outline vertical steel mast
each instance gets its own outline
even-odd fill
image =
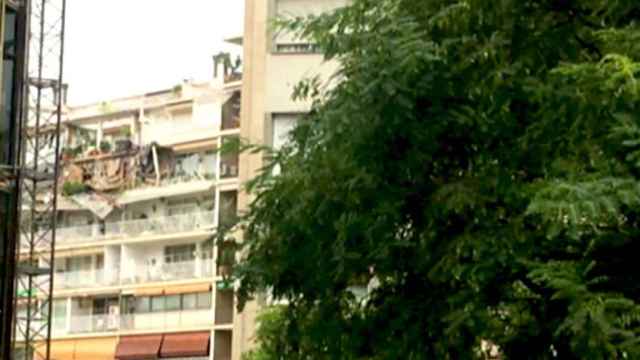
[[[16,255],[18,259],[15,314],[14,360],[49,359],[50,349],[53,281],[54,269],[55,232],[57,221],[57,203],[60,150],[60,129],[63,109],[64,87],[62,79],[63,65],[66,0],[24,0],[22,5],[26,6],[28,24],[26,80],[22,104],[24,114],[22,118],[22,133],[20,151],[21,164],[19,172],[20,191],[19,212],[20,234],[19,247]]]

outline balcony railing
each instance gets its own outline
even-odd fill
[[[69,332],[70,334],[93,333],[115,331],[119,329],[119,318],[117,315],[98,314],[94,315],[74,316],[71,318]]]
[[[119,268],[113,269],[110,276],[106,275],[103,269],[92,270],[88,271],[66,272],[58,272],[55,276],[54,283],[56,289],[64,289],[93,288],[107,286],[112,286],[138,284],[157,282],[197,279],[207,278],[213,276],[213,259],[199,259],[192,261],[162,264],[155,266],[150,265],[136,266],[134,273],[124,273],[118,276]]]
[[[148,330],[171,329],[175,329],[213,325],[214,321],[213,311],[209,310],[191,310],[187,311],[181,311],[157,313],[129,314],[121,316],[120,323],[120,330]]]
[[[101,229],[100,225],[81,226],[62,228],[56,229],[56,239],[58,245],[66,245],[121,238],[130,238],[151,235],[159,235],[194,231],[209,228],[214,226],[215,212],[213,211],[195,213],[136,220],[108,223]]]
[[[64,322],[60,321],[58,326],[52,328],[54,336],[58,336],[79,334],[102,333],[118,331],[155,330],[185,329],[190,328],[213,326],[213,311],[208,309],[206,310],[186,310],[170,312],[157,312],[138,314],[127,314],[123,315],[115,314],[71,315],[69,320],[69,327],[64,326]]]
[[[104,270],[98,270],[76,271],[70,272],[56,272],[54,279],[54,285],[56,289],[86,288],[105,286],[110,283],[104,278]]]
[[[209,259],[202,259],[187,262],[167,263],[156,265],[151,265],[137,266],[133,274],[124,275],[121,281],[124,284],[136,284],[152,282],[169,281],[183,280],[204,278],[213,276],[213,260]]]

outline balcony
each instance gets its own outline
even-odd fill
[[[241,97],[240,92],[234,92],[230,99],[225,102],[222,108],[222,121],[221,128],[223,131],[227,130],[238,129],[240,126],[241,116]]]
[[[93,333],[115,331],[119,330],[119,320],[118,316],[102,314],[98,315],[94,315],[72,316],[70,323],[69,334],[74,334]],[[64,332],[64,329],[59,329],[56,329]]]
[[[186,280],[194,280],[208,278],[213,276],[213,259],[197,259],[197,260],[173,263],[166,263],[154,266],[148,265],[140,266],[136,266],[134,273],[123,274],[118,277],[119,269],[112,269],[114,275],[109,278],[105,274],[104,269],[99,269],[86,271],[68,272],[62,272],[56,273],[54,283],[57,290],[66,289],[85,289],[110,286],[115,286]]]
[[[129,314],[120,316],[120,330],[164,330],[188,328],[212,326],[214,317],[212,310],[191,310],[187,311],[180,311],[157,313]]]
[[[104,279],[104,270],[100,269],[100,270],[79,271],[71,272],[56,272],[54,279],[54,285],[55,289],[87,288],[106,286],[110,283]]]
[[[181,311],[120,315],[116,314],[73,315],[71,315],[68,327],[62,321],[52,328],[54,336],[103,333],[120,331],[155,330],[169,330],[199,328],[207,327],[213,325],[213,314],[212,310],[185,310]]]
[[[137,266],[136,270],[133,274],[129,274],[121,279],[121,284],[139,284],[153,282],[160,282],[184,280],[205,278],[213,276],[213,260],[209,259],[201,259],[192,261],[172,263],[166,263],[155,266],[148,265],[142,266]]]
[[[128,239],[145,236],[160,235],[165,235],[179,233],[190,232],[212,228],[215,224],[215,212],[212,211],[159,217],[147,219],[136,220],[108,223],[101,229],[99,225],[91,225],[62,228],[58,228],[56,232],[57,245],[70,245],[100,241],[123,239]]]

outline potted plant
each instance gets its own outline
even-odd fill
[[[61,152],[63,162],[64,161],[69,161],[73,159],[76,155],[76,150],[72,148],[68,147],[64,147]]]
[[[105,140],[104,140],[100,142],[100,149],[101,153],[106,154],[110,152],[112,148],[111,143]]]
[[[87,186],[78,182],[68,181],[63,184],[62,194],[66,196],[72,196],[87,191]]]

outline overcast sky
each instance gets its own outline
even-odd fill
[[[69,85],[69,104],[74,105],[105,100],[115,97],[131,95],[172,87],[187,78],[205,80],[212,77],[212,55],[222,50],[232,50],[242,53],[238,46],[226,44],[221,40],[242,34],[243,22],[244,0],[67,0],[67,17],[64,79]]]

